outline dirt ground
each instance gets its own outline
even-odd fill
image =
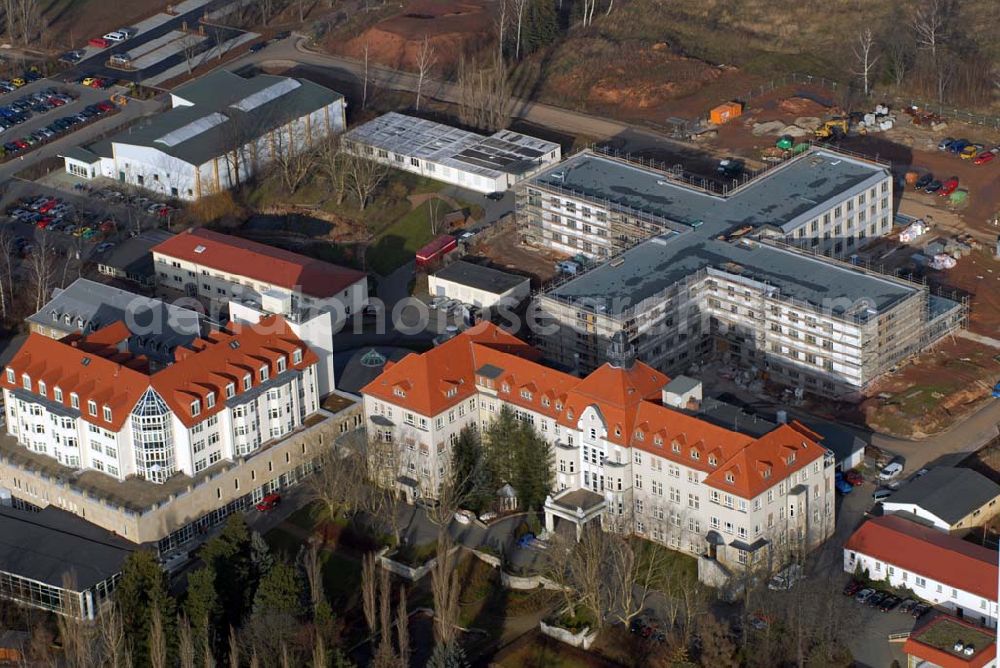
[[[56,0],[46,3],[42,3],[43,19],[48,25],[46,32],[51,36],[54,48],[77,48],[85,44],[90,38],[102,35],[121,26],[127,26],[135,23],[165,9],[167,3],[163,0]]]
[[[866,425],[876,430],[903,436],[920,437],[935,433],[964,416],[973,413],[988,396],[1000,373],[1000,356],[997,349],[961,338],[952,338],[941,343],[895,373],[887,375],[870,391],[870,397],[858,407]]]
[[[971,311],[969,329],[976,333],[995,338],[1000,338],[1000,262],[992,256],[992,245],[959,260],[955,268],[927,276],[932,285],[939,285],[945,289],[954,289],[971,297]]]
[[[493,26],[495,4],[486,0],[410,0],[400,12],[382,20],[345,41],[329,40],[326,46],[334,52],[362,59],[367,44],[371,60],[390,67],[415,71],[425,36],[434,55],[436,71],[453,71],[459,55],[489,39]]]
[[[487,243],[480,243],[471,249],[469,254],[474,257],[487,259],[492,267],[531,277],[531,289],[536,290],[549,283],[556,276],[555,265],[558,261],[566,259],[564,255],[527,246],[519,242],[516,235],[504,234],[493,238]]]

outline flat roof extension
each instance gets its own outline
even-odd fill
[[[529,278],[505,272],[485,266],[459,260],[451,263],[434,274],[437,278],[496,294],[501,294],[529,281]]]

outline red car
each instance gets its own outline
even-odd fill
[[[987,164],[993,160],[997,155],[992,151],[987,151],[978,155],[973,161],[975,165],[982,165]]]
[[[54,198],[46,203],[40,207],[38,211],[43,214],[46,213],[61,203],[58,199]]]
[[[280,504],[281,500],[280,494],[276,493],[271,493],[263,497],[264,498],[254,506],[259,512],[264,512],[272,510]]]
[[[941,197],[946,197],[953,193],[958,187],[959,183],[959,179],[956,177],[952,177],[943,184],[938,194]]]
[[[864,481],[863,476],[861,473],[855,470],[849,470],[844,475],[844,480],[853,486],[858,486],[862,485]]]
[[[98,109],[105,113],[112,111],[116,107],[112,103],[106,101],[97,103]]]
[[[110,41],[103,38],[97,37],[99,38],[93,38],[88,41],[89,45],[100,48],[107,48],[111,45]]]
[[[100,224],[99,228],[100,232],[109,233],[115,230],[115,225],[114,221],[106,220]]]
[[[90,83],[90,87],[95,88],[102,88],[104,85],[104,80],[100,78],[95,78],[91,84]]]
[[[36,226],[39,229],[45,229],[51,223],[51,219],[46,217],[47,218],[42,218],[37,221]]]
[[[19,149],[23,150],[28,148],[31,146],[25,141],[20,139],[16,139],[12,141]]]

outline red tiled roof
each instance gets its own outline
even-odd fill
[[[382,374],[362,389],[362,393],[432,418],[476,393],[476,372],[487,364],[501,370],[492,387],[505,402],[545,415],[564,426],[576,428],[582,413],[591,406],[598,410],[608,429],[607,440],[628,447],[634,447],[709,473],[706,484],[751,499],[823,455],[827,450],[786,424],[758,439],[722,428],[661,405],[661,389],[670,379],[645,364],[637,363],[627,370],[606,364],[582,379],[547,367],[537,362],[537,351],[494,325],[485,322],[423,354],[412,354],[395,364],[386,366]],[[725,474],[732,473],[733,483],[728,482]]]
[[[175,363],[151,375],[143,360],[118,351],[115,345],[131,335],[123,323],[117,322],[86,336],[72,334],[58,341],[33,332],[6,367],[15,371],[14,382],[9,382],[5,372],[1,384],[10,389],[23,389],[22,374],[29,375],[32,393],[38,394],[40,380],[46,384],[46,399],[54,402],[54,390],[57,386],[63,393],[62,404],[71,409],[71,393],[78,394],[81,417],[87,421],[117,432],[147,388],[152,386],[188,428],[222,410],[225,404],[225,387],[233,381],[237,395],[243,392],[243,375],[249,373],[252,378],[252,389],[260,385],[259,368],[267,365],[271,379],[277,375],[278,358],[285,355],[287,369],[302,369],[316,362],[317,358],[291,331],[281,316],[267,316],[255,325],[233,323],[231,331],[212,332],[211,339],[198,339],[191,344],[191,349],[177,348]],[[295,348],[304,351],[300,364],[292,362]],[[92,399],[97,405],[97,416],[89,415],[88,403]],[[112,408],[112,420],[104,421],[103,406]],[[192,415],[191,403],[199,400],[199,415]],[[208,408],[207,397],[215,392],[215,406]]]
[[[845,548],[869,556],[899,568],[993,601],[997,601],[998,553],[937,530],[916,523],[895,515],[889,515],[868,520],[850,537]]]
[[[154,247],[151,252],[194,263],[221,271],[289,289],[298,289],[305,295],[317,298],[332,297],[365,277],[364,273],[249,240],[200,228],[191,228],[187,232],[176,235]]]
[[[934,664],[943,668],[984,668],[996,655],[996,643],[992,642],[985,645],[974,645],[975,652],[972,657],[958,656],[950,651],[944,650],[921,641],[921,636],[938,625],[946,623],[961,626],[977,632],[973,637],[980,639],[983,633],[989,634],[990,630],[984,629],[950,616],[941,616],[934,619],[920,629],[911,633],[909,637],[904,643],[903,650],[906,654]]]

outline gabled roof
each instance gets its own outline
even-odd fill
[[[152,373],[142,358],[119,352],[117,343],[131,334],[123,322],[116,322],[87,336],[73,334],[58,341],[32,332],[6,368],[14,371],[13,383],[3,374],[2,385],[15,392],[26,392],[38,398],[40,390],[39,382],[45,382],[45,401],[62,414],[78,415],[87,421],[113,431],[120,430],[139,400],[150,386],[165,401],[182,423],[189,427],[222,410],[226,401],[225,388],[232,381],[237,397],[246,391],[253,391],[267,382],[260,379],[260,367],[267,367],[269,379],[278,376],[278,359],[284,357],[286,370],[301,370],[317,361],[315,354],[293,334],[282,316],[270,315],[256,324],[232,323],[229,331],[214,331],[176,350],[174,364]],[[251,390],[244,390],[242,379],[247,373],[251,378]],[[72,392],[79,397],[79,409],[72,409]],[[294,363],[294,350],[302,350],[302,361]],[[87,403],[92,400],[96,405],[96,415],[91,415]],[[54,392],[57,387],[62,391],[62,401],[57,403]],[[105,419],[104,406],[111,408],[111,420]],[[22,377],[27,374],[31,386],[25,389]],[[214,393],[214,405],[209,406],[208,396]],[[192,410],[192,402],[198,402],[197,415]]]
[[[482,323],[423,354],[411,354],[395,364],[387,364],[382,374],[362,389],[362,393],[430,418],[434,417],[477,393],[476,383],[487,383],[504,402],[544,415],[564,426],[576,429],[583,412],[594,407],[606,424],[608,441],[634,448],[710,473],[705,483],[736,495],[752,498],[825,454],[825,448],[788,426],[783,426],[757,439],[713,424],[660,404],[661,390],[670,378],[640,362],[627,369],[606,364],[582,379],[540,364],[536,350],[490,323]],[[729,482],[725,473],[732,473],[733,481]]]
[[[974,470],[966,468],[934,467],[922,476],[904,486],[882,505],[890,506],[912,504],[950,524],[954,524],[991,501],[1000,497],[1000,486]]]
[[[292,290],[297,289],[307,296],[321,299],[334,296],[366,277],[363,272],[335,265],[271,246],[234,236],[222,234],[201,228],[191,228],[185,233],[179,234],[155,246],[151,252],[217,270]]]
[[[848,540],[845,549],[864,554],[896,567],[993,601],[997,601],[998,553],[937,530],[919,525],[897,516],[888,515],[868,520]]]

